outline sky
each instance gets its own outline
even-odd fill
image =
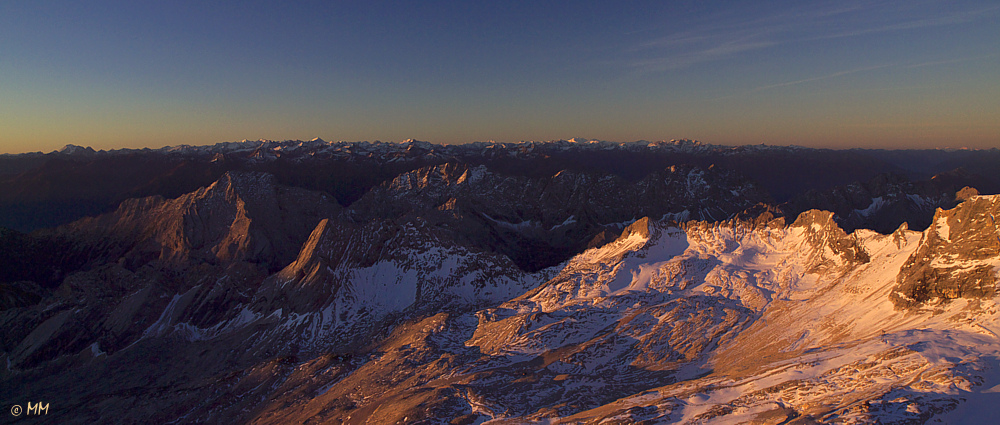
[[[991,1],[499,1],[239,1],[85,1],[9,0],[0,2],[0,153],[47,152],[71,143],[103,149],[212,144],[243,139],[361,141],[414,139],[446,144],[485,141],[559,140],[577,137],[622,142],[687,138],[720,145],[764,144],[840,148],[1000,148],[1000,2]]]

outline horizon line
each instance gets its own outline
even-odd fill
[[[210,147],[227,144],[274,143],[286,144],[291,143],[321,142],[329,144],[373,144],[400,145],[408,143],[425,143],[438,146],[455,146],[468,145],[477,143],[507,145],[569,142],[582,145],[591,144],[632,145],[640,144],[669,143],[682,144],[686,142],[706,147],[721,148],[735,148],[759,146],[774,148],[789,148],[838,151],[857,150],[917,151],[924,150],[953,151],[985,151],[999,149],[995,147],[973,148],[966,147],[904,148],[872,147],[814,147],[795,144],[774,144],[764,143],[726,144],[706,143],[697,139],[679,138],[652,140],[641,139],[626,142],[576,137],[561,139],[539,140],[523,140],[515,142],[508,142],[493,140],[476,140],[458,143],[442,143],[410,138],[397,141],[365,140],[350,141],[346,140],[326,140],[320,137],[316,137],[307,140],[299,139],[287,139],[281,140],[261,138],[256,140],[246,139],[205,144],[183,144],[136,148],[126,147],[107,149],[95,149],[91,146],[87,146],[68,143],[61,148],[46,152],[40,150],[14,153],[0,153],[0,156],[43,155],[61,153],[73,147],[97,153],[112,153],[122,151],[155,151]]]

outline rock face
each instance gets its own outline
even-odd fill
[[[1000,213],[1000,198],[973,196],[954,209],[946,211],[938,208],[931,225],[924,233],[919,247],[900,270],[897,287],[892,296],[893,301],[899,308],[912,308],[938,304],[959,298],[978,299],[990,299],[996,295],[997,270],[1000,265],[997,259],[1000,254],[1000,227],[994,217]]]
[[[161,196],[127,200],[113,213],[79,221],[63,229],[69,239],[82,240],[110,256],[119,255],[124,263],[134,268],[154,259],[166,264],[181,266],[206,262],[213,264],[243,261],[258,263],[271,270],[282,267],[292,260],[311,229],[320,219],[336,215],[341,207],[321,193],[277,185],[273,176],[261,173],[228,172],[211,185],[175,199],[165,200]],[[106,243],[109,235],[113,246]]]
[[[810,265],[809,271],[822,272],[843,267],[854,268],[869,262],[870,258],[861,245],[856,236],[846,234],[834,221],[832,212],[813,210],[801,213],[790,227],[802,230],[803,236],[813,255],[802,263]]]
[[[302,333],[284,331],[274,336],[278,344],[295,344],[300,350],[336,347],[344,349],[368,342],[371,334],[385,327],[385,321],[404,315],[423,315],[441,311],[461,311],[506,300],[536,285],[538,277],[525,273],[504,256],[459,245],[440,232],[419,221],[398,225],[388,221],[379,221],[360,226],[351,223],[323,220],[316,227],[294,262],[262,283],[249,309],[264,314],[277,310],[297,317],[288,329],[302,329]]]
[[[52,260],[54,267],[73,266],[55,288],[30,282],[1,283],[5,312],[2,321],[11,328],[2,344],[8,366],[28,369],[90,352],[110,354],[148,339],[180,334],[194,340],[218,333],[218,327],[242,321],[240,306],[248,303],[265,276],[290,262],[319,219],[339,213],[340,207],[323,194],[277,185],[271,175],[259,173],[227,173],[214,184],[174,199],[154,197],[126,201],[114,212],[90,218],[33,237],[43,241],[60,241],[70,260]]]

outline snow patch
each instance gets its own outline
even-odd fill
[[[855,209],[853,212],[863,217],[868,217],[875,213],[883,207],[886,203],[882,197],[874,197],[869,206],[864,209]]]

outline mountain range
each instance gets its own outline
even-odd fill
[[[0,322],[6,331],[0,341],[0,398],[6,406],[44,400],[52,406],[45,417],[18,416],[17,423],[51,422],[262,423],[952,423],[992,417],[1000,386],[1000,315],[996,287],[1000,258],[999,195],[1000,151],[833,150],[766,146],[724,147],[689,141],[614,143],[584,140],[446,145],[423,143],[332,143],[316,141],[248,141],[199,147],[104,151],[72,146],[49,154],[0,155]]]

